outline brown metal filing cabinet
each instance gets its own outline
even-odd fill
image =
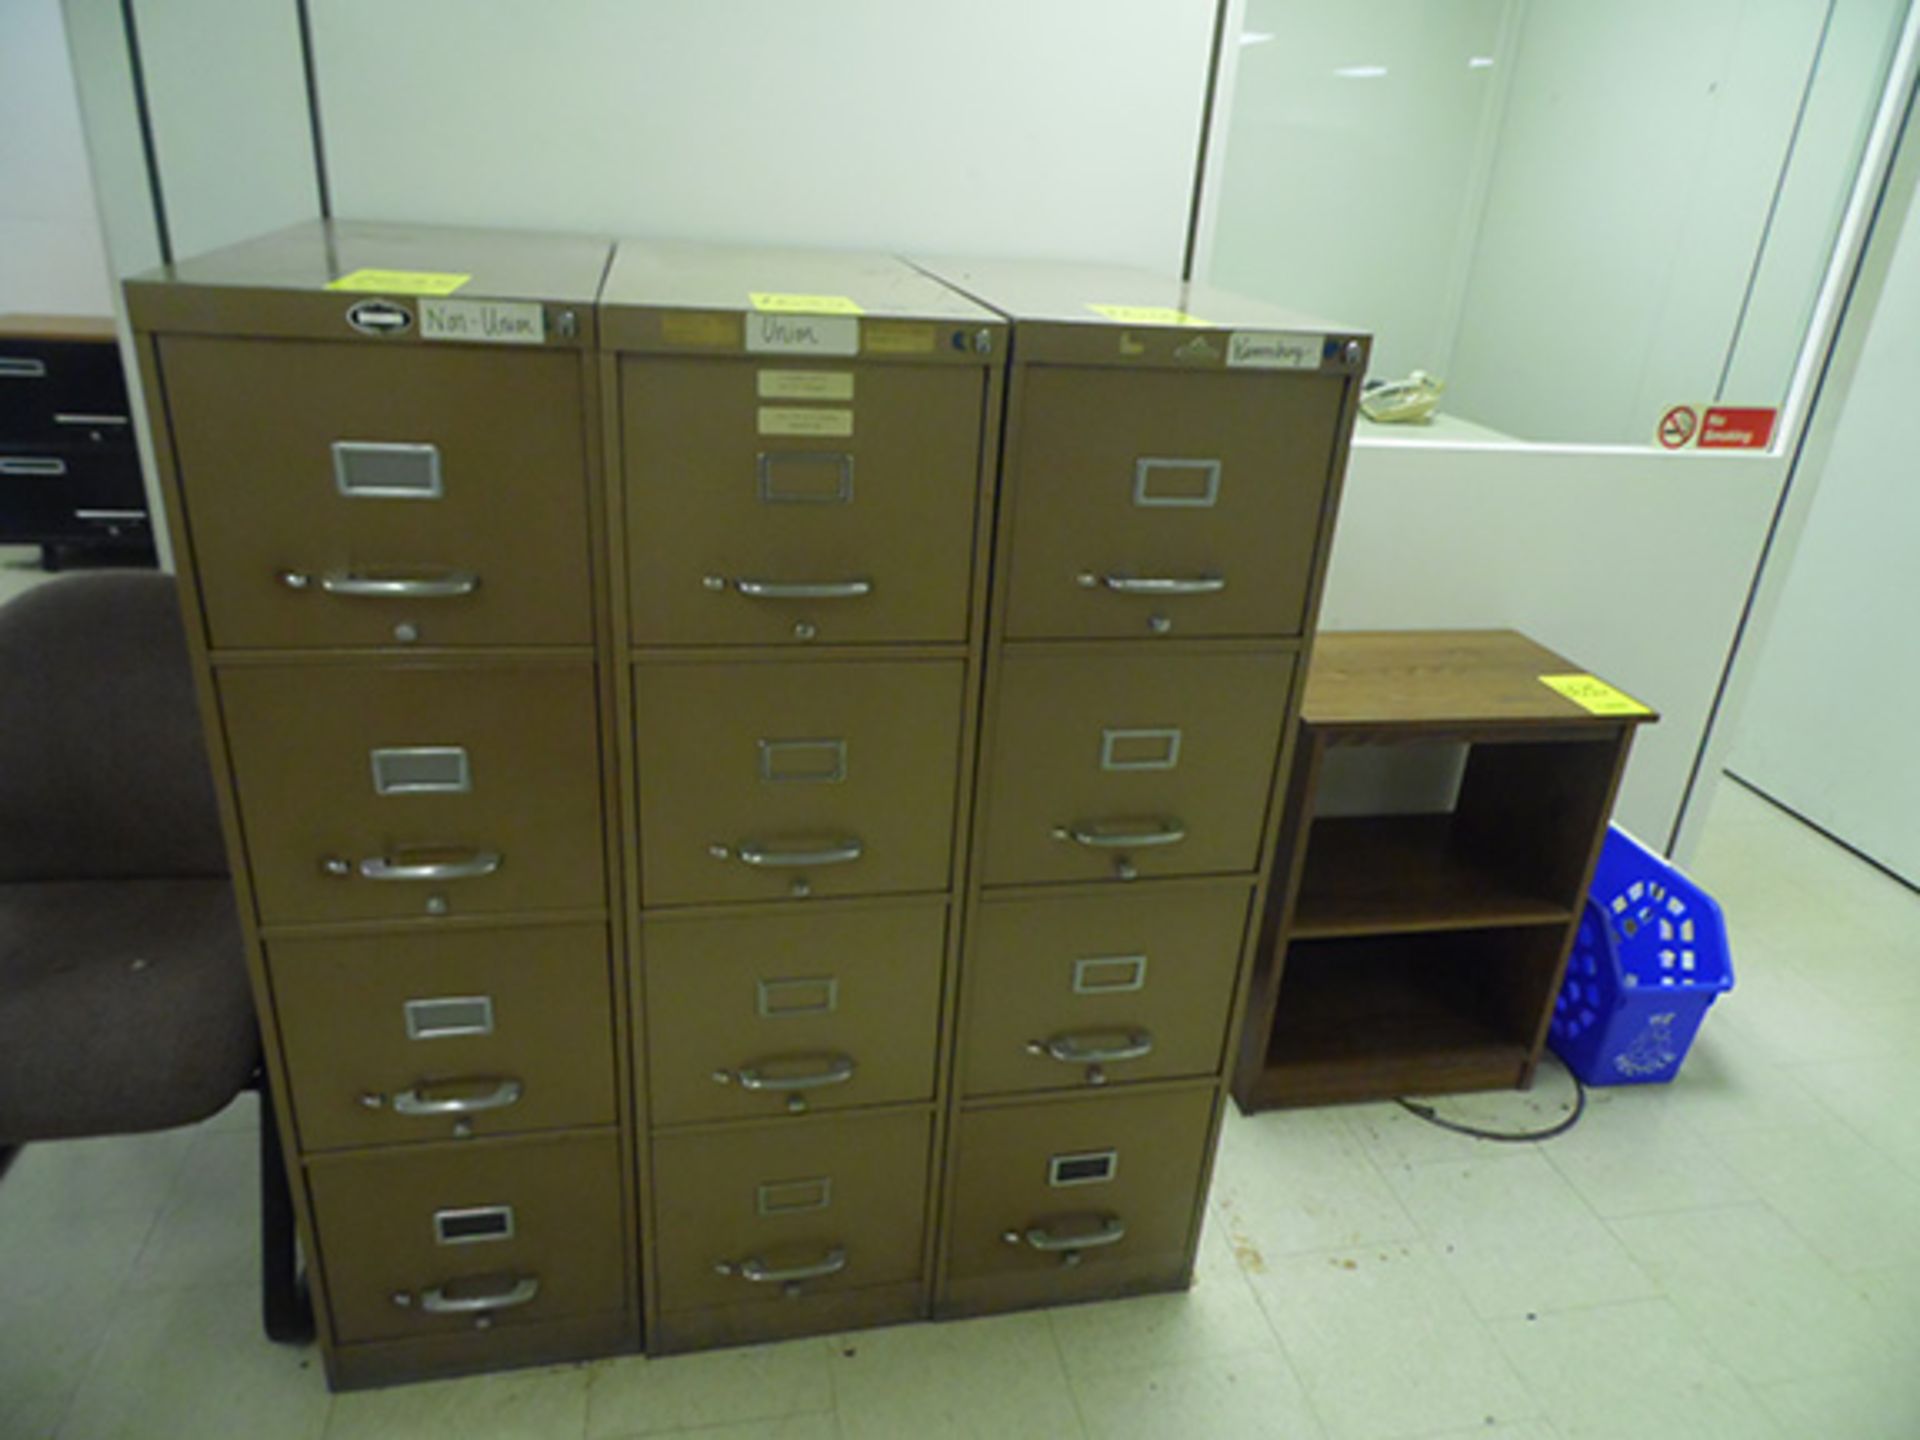
[[[1252,938],[1277,831],[1276,780],[1291,744],[1368,340],[1257,302],[1134,272],[1070,266],[929,261],[921,267],[1013,321],[978,779],[944,1182],[936,1314],[959,1315],[1184,1286],[1189,1283],[1226,1081],[1229,1037],[1245,1002]]]
[[[945,1144],[948,1035],[972,783],[1006,323],[901,262],[883,257],[621,243],[601,299],[602,384],[614,478],[610,502],[623,663],[620,733],[628,770],[629,900],[637,919],[634,1060],[645,1090],[642,1227],[648,1350],[662,1352],[925,1316],[931,1291],[937,1160]]]
[[[128,286],[269,1061],[330,1377],[345,1386],[637,1348],[639,1307],[615,738],[616,684],[600,463],[595,302],[611,249],[605,240],[318,222],[161,270]]]

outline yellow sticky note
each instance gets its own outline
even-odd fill
[[[771,313],[792,313],[859,316],[865,313],[856,302],[846,296],[767,292],[750,292],[751,302],[757,311]]]
[[[1561,675],[1545,675],[1538,677],[1541,682],[1593,714],[1607,716],[1652,714],[1651,709],[1593,675],[1577,673]]]
[[[1091,304],[1086,307],[1108,319],[1124,324],[1141,325],[1209,326],[1211,322],[1179,310],[1167,307]]]
[[[336,291],[433,296],[446,296],[455,293],[472,279],[470,274],[372,269],[355,270],[328,283],[326,289]]]

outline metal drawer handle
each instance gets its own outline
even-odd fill
[[[1205,575],[1193,577],[1159,577],[1083,572],[1076,577],[1076,583],[1084,588],[1104,588],[1110,592],[1131,595],[1166,596],[1214,594],[1224,591],[1228,582],[1222,575]]]
[[[473,572],[451,571],[438,575],[414,576],[372,576],[344,571],[327,571],[319,577],[319,587],[327,594],[354,598],[398,598],[411,599],[456,598],[473,594],[480,586],[480,577]],[[313,584],[313,577],[299,572],[283,572],[279,578],[290,590],[306,590]]]
[[[742,1066],[735,1070],[717,1069],[712,1073],[713,1080],[720,1084],[738,1083],[743,1089],[750,1091],[787,1091],[811,1089],[847,1083],[855,1076],[856,1062],[844,1053],[815,1057],[796,1057],[800,1060],[816,1058],[822,1062],[820,1068],[789,1074],[769,1074],[757,1065]]]
[[[89,428],[98,427],[121,427],[129,424],[129,417],[125,415],[102,413],[62,413],[56,412],[53,417],[55,423],[59,425]]]
[[[410,1116],[441,1116],[474,1114],[506,1108],[518,1103],[524,1094],[522,1082],[514,1079],[474,1079],[448,1082],[435,1086],[421,1085],[395,1093],[391,1098],[391,1107],[395,1113]],[[433,1094],[433,1090],[449,1088],[458,1085],[492,1087],[476,1094],[462,1095]],[[381,1109],[390,1102],[376,1091],[360,1095],[360,1103],[368,1109]]]
[[[417,1303],[421,1310],[430,1314],[470,1314],[516,1307],[530,1303],[539,1295],[540,1286],[536,1276],[504,1276],[505,1289],[469,1295],[449,1295],[445,1287],[435,1286],[420,1292]],[[401,1290],[392,1296],[394,1305],[410,1309],[415,1303],[415,1296]]]
[[[346,877],[356,873],[362,878],[379,881],[445,881],[484,877],[497,872],[503,864],[503,855],[492,851],[470,851],[461,858],[440,860],[408,860],[387,856],[363,858],[357,866],[345,859],[330,857],[322,862],[322,870],[331,876]]]
[[[22,457],[0,458],[0,475],[27,477],[61,477],[69,473],[65,461],[55,458]]]
[[[45,362],[39,359],[7,356],[0,356],[0,378],[19,379],[44,379],[48,371]]]
[[[743,596],[758,599],[785,600],[862,598],[871,594],[874,588],[871,580],[860,578],[838,581],[775,581],[743,577],[730,580],[725,577],[709,575],[703,578],[703,586],[709,590],[722,591],[730,586]]]
[[[823,866],[856,862],[864,856],[864,844],[859,838],[850,837],[810,848],[783,849],[759,842],[745,841],[734,847],[718,844],[709,847],[709,853],[718,859],[736,858],[746,865],[758,868],[791,868]]]
[[[1053,828],[1053,837],[1093,849],[1126,849],[1159,847],[1181,843],[1188,835],[1182,821],[1170,818],[1082,822]]]
[[[1151,1033],[1144,1030],[1132,1030],[1116,1035],[1112,1033],[1091,1035],[1061,1034],[1046,1039],[1028,1042],[1024,1049],[1031,1055],[1071,1064],[1087,1064],[1134,1060],[1148,1057],[1152,1052],[1154,1043]]]
[[[783,1268],[770,1268],[759,1257],[749,1257],[737,1262],[722,1261],[714,1264],[715,1273],[724,1276],[735,1276],[753,1283],[792,1284],[802,1281],[827,1277],[844,1271],[849,1263],[845,1247],[836,1246],[820,1260],[813,1263]]]
[[[1127,1232],[1124,1220],[1116,1215],[1099,1216],[1097,1225],[1089,1230],[1077,1230],[1070,1233],[1059,1233],[1046,1226],[1033,1226],[1024,1230],[1010,1229],[1003,1233],[1002,1240],[1011,1245],[1025,1245],[1037,1251],[1048,1253],[1070,1252],[1113,1245],[1123,1240]]]

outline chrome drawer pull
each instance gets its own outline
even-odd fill
[[[344,571],[327,571],[319,577],[319,586],[325,593],[348,598],[390,598],[413,599],[456,598],[473,594],[480,586],[480,577],[472,572],[450,571],[440,575],[412,576],[373,576]],[[306,590],[313,584],[313,577],[297,572],[283,572],[279,578],[290,590]]]
[[[759,868],[791,868],[823,866],[856,862],[864,856],[864,844],[857,838],[850,837],[843,840],[829,842],[813,848],[782,849],[758,842],[742,842],[733,849],[719,843],[709,847],[709,853],[719,859],[735,858],[749,866]]]
[[[1151,1055],[1154,1042],[1151,1034],[1144,1029],[1093,1036],[1065,1034],[1028,1042],[1025,1048],[1029,1054],[1070,1064],[1093,1064],[1140,1059]]]
[[[1194,577],[1153,577],[1083,572],[1076,577],[1076,583],[1083,588],[1102,588],[1118,594],[1157,596],[1183,596],[1221,593],[1227,587],[1226,577],[1218,575],[1206,575]]]
[[[874,587],[870,580],[862,578],[839,581],[800,581],[786,582],[747,578],[728,579],[720,576],[705,576],[702,583],[709,590],[722,591],[730,586],[743,596],[758,599],[785,600],[862,598],[871,594]]]
[[[518,1103],[524,1094],[522,1082],[514,1079],[476,1079],[465,1081],[446,1082],[438,1086],[422,1085],[395,1093],[390,1102],[394,1113],[410,1116],[441,1116],[474,1114],[506,1108]],[[482,1086],[492,1087],[476,1094],[466,1095],[432,1094],[432,1090],[449,1088],[455,1085]],[[382,1108],[389,1103],[387,1098],[375,1092],[366,1092],[359,1097],[362,1105],[370,1109]]]
[[[449,1295],[446,1287],[437,1286],[421,1291],[417,1302],[420,1310],[430,1314],[470,1314],[516,1307],[530,1303],[539,1295],[540,1285],[536,1276],[502,1276],[502,1280],[508,1282],[505,1288],[496,1291],[467,1295]],[[411,1308],[415,1303],[415,1297],[408,1292],[400,1291],[392,1295],[393,1304],[402,1308]]]
[[[1011,1245],[1025,1245],[1037,1251],[1048,1253],[1070,1252],[1113,1245],[1123,1240],[1127,1234],[1125,1222],[1117,1215],[1107,1215],[1099,1218],[1096,1228],[1063,1234],[1044,1226],[1033,1226],[1024,1230],[1010,1229],[1003,1233],[1002,1240]]]
[[[65,461],[55,458],[22,457],[0,458],[0,476],[37,477],[63,477],[69,472]]]
[[[836,1246],[820,1260],[814,1263],[783,1268],[769,1268],[761,1258],[750,1257],[737,1262],[721,1261],[714,1265],[715,1274],[725,1276],[735,1276],[753,1283],[792,1284],[802,1281],[827,1277],[844,1271],[849,1263],[846,1248]]]
[[[435,882],[484,877],[497,872],[503,864],[503,855],[492,851],[469,851],[462,858],[441,860],[405,860],[383,855],[359,860],[357,867],[351,862],[337,857],[330,857],[322,862],[322,870],[329,875],[345,878],[357,872],[361,878],[379,881]]]
[[[1092,849],[1126,849],[1168,846],[1182,842],[1188,836],[1184,824],[1177,819],[1154,818],[1150,819],[1083,822],[1055,827],[1052,833],[1055,839],[1066,840]]]
[[[805,1090],[847,1083],[855,1076],[856,1063],[850,1056],[836,1054],[816,1057],[796,1057],[796,1063],[815,1058],[822,1062],[820,1068],[788,1074],[770,1074],[759,1066],[741,1066],[737,1070],[717,1069],[712,1073],[713,1080],[720,1084],[738,1083],[743,1089],[756,1092]]]
[[[117,427],[129,425],[129,417],[124,415],[101,413],[64,413],[56,412],[52,418],[57,425],[81,427]]]
[[[0,356],[0,378],[15,379],[44,379],[48,371],[45,362],[39,359],[9,356]]]

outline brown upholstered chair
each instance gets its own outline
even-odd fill
[[[173,581],[153,572],[105,572],[52,579],[0,608],[0,1145],[169,1128],[203,1120],[261,1081],[260,1043]],[[298,1273],[285,1175],[272,1109],[264,1095],[261,1110],[264,1306],[268,1331],[277,1339],[306,1339],[312,1327]]]

